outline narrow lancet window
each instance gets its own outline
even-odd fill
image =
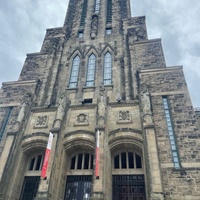
[[[73,59],[73,60],[70,79],[69,86],[69,88],[73,88],[77,87],[78,81],[79,69],[80,63],[80,59],[78,55]]]
[[[112,57],[111,53],[107,52],[104,58],[104,65],[103,84],[106,85],[111,85],[112,83]]]
[[[95,13],[99,13],[100,7],[100,0],[95,0],[95,6],[94,11]]]
[[[171,148],[173,161],[174,165],[174,167],[178,169],[179,167],[180,169],[180,160],[178,156],[178,152],[176,144],[174,129],[172,125],[172,121],[170,111],[170,109],[167,97],[163,97],[162,100],[163,100],[163,104],[165,115],[165,117],[167,125],[169,139]]]
[[[87,13],[87,10],[88,0],[84,0],[82,13],[81,18],[80,26],[84,26]]]
[[[107,24],[112,23],[112,0],[107,0],[107,15],[106,22]]]
[[[86,86],[92,86],[94,85],[95,75],[96,62],[96,58],[94,54],[91,54],[88,60],[87,76],[86,81]]]

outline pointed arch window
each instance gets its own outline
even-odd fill
[[[100,7],[100,0],[95,0],[95,6],[94,11],[95,13],[99,13]]]
[[[87,76],[86,81],[86,86],[93,86],[94,84],[95,76],[96,62],[96,58],[94,54],[91,54],[88,60]]]
[[[78,55],[73,59],[72,66],[70,80],[69,84],[69,88],[73,88],[77,87],[78,79],[79,72],[80,62],[80,57]]]
[[[105,55],[104,60],[104,65],[103,80],[103,84],[106,85],[111,85],[112,83],[112,54],[109,52],[108,51]]]

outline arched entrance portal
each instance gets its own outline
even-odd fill
[[[112,142],[111,142],[112,164],[112,200],[146,200],[145,175],[143,156],[142,142],[137,141],[131,138],[129,138],[121,140],[118,137],[118,139]]]
[[[95,143],[94,140],[94,133],[87,132],[82,131],[78,131],[72,134],[68,134],[69,136],[65,138],[64,142],[66,163],[66,180],[64,196],[64,200],[89,200],[91,196],[92,186],[92,180],[94,161],[94,154],[93,156]],[[85,135],[82,134],[85,133]]]
[[[114,156],[114,162],[112,179],[113,185],[113,200],[145,200],[145,184],[143,168],[142,159],[140,155],[132,151],[123,151]]]
[[[81,152],[71,156],[70,162],[70,166],[68,170],[66,181],[65,196],[64,200],[88,200],[91,195],[92,178],[93,160],[93,155],[87,152],[83,153]]]

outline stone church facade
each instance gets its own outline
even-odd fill
[[[148,39],[145,21],[145,17],[131,17],[130,0],[70,0],[66,17],[63,27],[48,29],[40,52],[28,54],[20,75],[18,81],[8,82],[3,83],[0,93],[0,200],[109,200],[200,200],[200,110],[194,111],[185,80],[182,66],[166,67],[165,60],[160,39]],[[50,131],[54,135],[45,179],[40,177]],[[97,155],[97,145],[99,150]]]

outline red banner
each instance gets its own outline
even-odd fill
[[[41,177],[44,178],[46,177],[46,173],[47,169],[50,156],[51,146],[52,146],[53,134],[50,132],[47,146],[45,154],[45,156],[42,169],[41,173]]]
[[[48,163],[50,155],[50,150],[48,149],[46,149],[45,156],[42,169],[41,176],[43,178],[47,177],[46,176],[46,173],[48,165]]]
[[[99,130],[97,130],[96,135],[96,154],[95,169],[95,175],[97,179],[99,176]]]

